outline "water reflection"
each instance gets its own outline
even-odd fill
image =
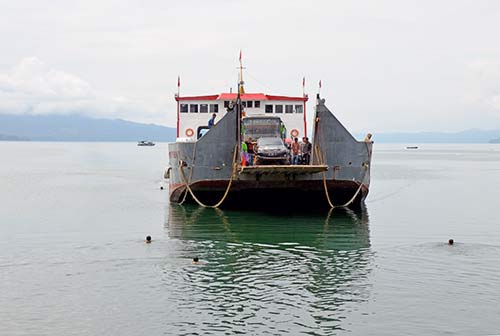
[[[165,227],[170,237],[179,239],[180,258],[191,258],[196,254],[204,263],[200,265],[188,265],[176,270],[165,264],[165,281],[176,286],[178,297],[174,295],[173,300],[178,302],[175,319],[178,334],[188,333],[194,329],[210,332],[246,333],[250,330],[256,334],[267,332],[273,334],[304,332],[322,334],[329,334],[339,329],[349,329],[341,323],[347,312],[354,308],[354,303],[366,300],[369,294],[368,275],[371,268],[372,255],[370,249],[368,214],[365,208],[357,212],[349,210],[336,210],[323,216],[307,215],[273,215],[208,209],[191,206],[171,206]],[[196,319],[189,318],[188,314],[195,314]]]

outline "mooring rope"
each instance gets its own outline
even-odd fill
[[[221,200],[214,205],[207,205],[201,202],[195,195],[190,186],[190,185],[186,179],[182,163],[179,167],[180,172],[183,182],[186,186],[187,190],[198,205],[205,208],[218,208],[225,200],[228,194],[235,176],[237,168],[237,161],[238,153],[237,149],[238,145],[235,145],[232,166],[232,174],[225,192]]]
[[[355,200],[363,186],[363,181],[365,180],[367,172],[369,167],[367,166],[363,166],[365,167],[365,171],[363,177],[359,183],[359,186],[357,190],[349,201],[343,205],[335,206],[331,200],[327,185],[326,172],[327,171],[323,171],[323,184],[326,198],[328,203],[331,208],[332,209],[342,207],[347,207]],[[315,148],[316,154],[318,158],[318,163],[323,164],[322,156],[320,156],[319,145],[316,145]],[[369,156],[371,155],[368,152]]]
[[[365,142],[366,147],[368,156],[368,164],[363,164],[363,166],[365,169],[365,171],[362,179],[359,183],[359,186],[356,192],[352,198],[345,204],[341,207],[346,207],[350,205],[354,200],[357,196],[361,189],[363,185],[363,182],[365,179],[369,169],[369,164],[371,164],[371,153],[369,149],[368,144],[369,143]]]
[[[194,167],[193,163],[194,164],[196,156],[196,150],[198,141],[197,140],[194,144],[192,160],[191,159],[192,165],[192,166],[190,170],[190,175],[188,180],[188,184],[190,184],[191,183]],[[188,193],[187,190],[184,194],[182,201],[178,204],[182,205],[185,201]]]

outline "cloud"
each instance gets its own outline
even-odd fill
[[[476,74],[482,78],[487,79],[500,78],[500,64],[497,60],[485,59],[477,59],[471,62],[470,62],[469,66],[472,70],[476,72]]]
[[[482,106],[492,108],[495,110],[500,110],[500,90],[498,87],[498,83],[500,80],[500,64],[497,60],[485,59],[476,59],[468,64],[469,72],[468,82],[469,86],[465,96],[470,101]]]
[[[0,90],[3,97],[14,99],[18,98],[42,100],[79,99],[86,99],[93,95],[90,85],[88,83],[74,75],[53,69],[46,66],[42,61],[35,57],[29,57],[22,59],[8,74],[0,74]]]
[[[79,77],[70,73],[51,68],[39,59],[35,57],[26,57],[21,60],[11,69],[5,73],[0,73],[0,113],[11,114],[78,114],[96,117],[137,119],[144,121],[152,119],[160,113],[159,108],[146,104],[142,101],[121,96],[113,97],[95,90],[90,83]]]
[[[492,97],[492,106],[496,109],[500,110],[500,95],[499,95]]]

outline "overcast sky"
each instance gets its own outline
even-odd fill
[[[306,91],[312,99],[318,90],[318,80],[323,80],[322,95],[340,120],[352,131],[455,131],[472,128],[500,128],[500,1],[405,1],[401,0],[353,1],[202,1],[50,0],[0,0],[0,113],[77,113],[175,126],[175,102],[173,96],[177,89],[177,76],[181,75],[181,92],[186,95],[215,94],[236,86],[239,49],[244,53],[246,91],[285,95],[302,95],[302,77],[306,76]],[[315,100],[311,99],[307,109],[311,112]]]

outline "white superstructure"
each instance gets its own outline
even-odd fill
[[[244,116],[267,116],[280,117],[288,131],[287,137],[300,137],[307,136],[306,131],[307,127],[306,122],[306,103],[308,99],[307,94],[301,97],[279,96],[260,93],[242,93],[240,96],[242,101]],[[220,120],[235,103],[237,98],[237,93],[221,93],[221,94],[201,96],[188,96],[184,97],[176,95],[177,107],[177,135],[178,141],[183,141],[196,140],[199,127],[206,127],[213,114],[217,114],[216,121]]]

